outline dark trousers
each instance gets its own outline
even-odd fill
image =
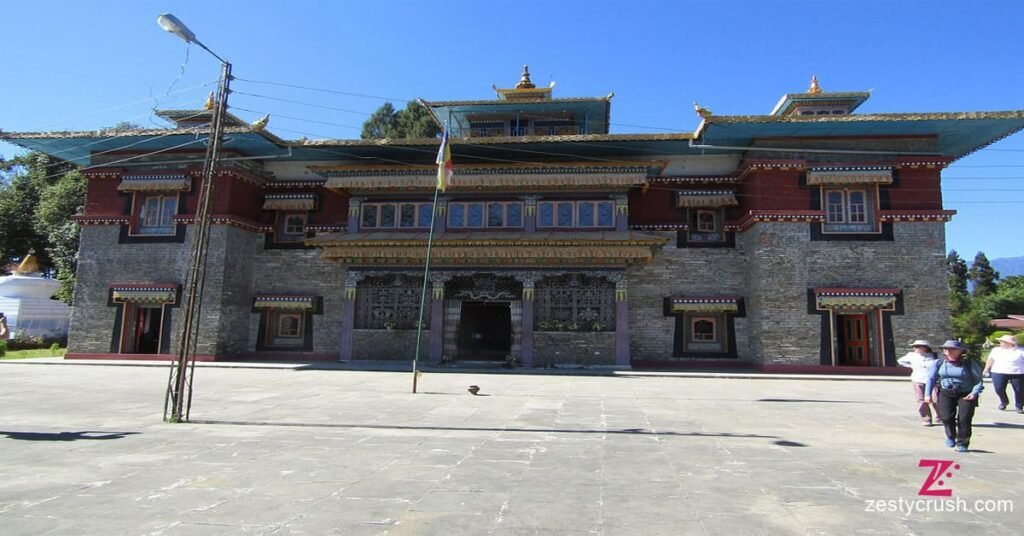
[[[977,403],[977,398],[973,400],[966,400],[962,398],[967,394],[959,391],[940,389],[938,407],[939,418],[943,423],[947,438],[954,439],[957,445],[969,445],[972,432],[972,421]]]
[[[1007,383],[1011,384],[1015,398],[1015,405],[1018,410],[1024,408],[1024,374],[1005,374],[992,372],[991,377],[994,390],[1000,401],[1000,404],[1004,407],[1008,405],[1007,387]]]

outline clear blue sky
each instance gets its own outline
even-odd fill
[[[1024,110],[1023,1],[872,1],[544,1],[307,1],[66,1],[3,2],[3,81],[0,85],[0,129],[7,131],[90,130],[121,122],[165,126],[150,114],[151,108],[197,108],[218,75],[218,63],[195,45],[190,48],[155,24],[159,13],[171,12],[186,23],[207,46],[233,63],[236,77],[229,102],[235,114],[249,120],[271,112],[270,130],[284,138],[357,138],[362,121],[387,98],[399,105],[418,96],[428,100],[493,98],[492,84],[511,88],[526,62],[538,86],[556,80],[556,97],[603,96],[613,91],[612,132],[692,131],[699,122],[690,105],[695,100],[719,114],[767,114],[783,93],[805,91],[811,74],[817,74],[825,91],[874,91],[860,112]],[[979,250],[994,258],[1024,256],[1021,234],[1024,199],[1024,134],[1017,134],[957,162],[945,172],[945,205],[960,212],[947,227],[947,245],[970,261]],[[253,81],[318,88],[366,97],[297,89]],[[17,149],[0,142],[0,155],[11,156]]]

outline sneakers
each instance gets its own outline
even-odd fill
[[[968,452],[968,446],[963,444],[959,444],[955,446],[955,451],[958,452]]]
[[[1006,409],[1006,404],[999,404],[997,409],[1001,411]]]
[[[933,425],[932,421],[922,421],[922,426],[929,427]]]
[[[1015,411],[1019,414],[1024,414],[1024,408],[1019,408]]]
[[[945,446],[948,447],[953,447],[955,444],[955,440],[951,438],[946,438],[945,441]]]

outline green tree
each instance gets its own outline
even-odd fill
[[[968,273],[968,267],[965,261],[961,258],[956,250],[951,250],[947,257],[947,272],[950,292],[967,293]]]
[[[414,101],[408,102],[406,108],[397,113],[397,124],[396,128],[398,137],[407,138],[434,138],[440,134],[440,129],[429,110],[421,104]]]
[[[377,109],[363,125],[361,136],[362,139],[379,139],[392,137],[388,135],[393,132],[397,123],[396,112],[393,106],[390,102],[385,102],[381,107]]]
[[[70,302],[75,270],[78,240],[78,227],[68,217],[81,211],[85,197],[85,182],[70,163],[39,153],[31,152],[3,162],[0,166],[0,261],[5,267],[20,259],[29,251],[34,251],[42,270],[61,281],[62,287],[58,294],[59,299]]]
[[[387,102],[377,109],[363,125],[361,136],[363,139],[402,138],[432,138],[437,136],[440,131],[430,112],[425,106],[413,101],[408,103],[405,109],[396,111],[391,103]]]
[[[968,278],[973,285],[973,295],[976,297],[988,295],[995,291],[996,287],[996,283],[999,278],[998,272],[994,270],[983,252],[978,252],[968,272]]]
[[[50,186],[41,193],[39,206],[35,214],[35,230],[45,239],[47,252],[56,272],[55,277],[60,281],[61,285],[56,298],[71,305],[77,265],[77,255],[79,243],[79,227],[69,216],[82,213],[85,205],[87,182],[76,170],[62,176],[57,183]]]
[[[41,267],[48,272],[53,267],[47,249],[46,238],[37,231],[34,224],[34,216],[43,191],[60,180],[61,176],[74,168],[72,164],[41,153],[31,152],[5,161],[0,169],[0,261],[5,266],[24,255],[30,250],[34,250]]]

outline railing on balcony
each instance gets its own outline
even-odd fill
[[[501,137],[508,136],[512,137],[531,136],[556,136],[586,134],[588,130],[584,127],[572,126],[539,126],[529,127],[521,126],[519,127],[513,126],[507,127],[473,127],[466,129],[457,129],[455,133],[456,136],[477,138],[488,137]]]

